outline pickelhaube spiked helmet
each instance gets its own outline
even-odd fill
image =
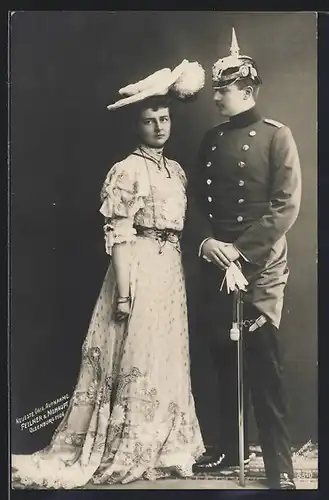
[[[255,61],[251,57],[244,55],[240,55],[240,51],[234,27],[232,29],[232,40],[230,50],[230,55],[220,59],[215,62],[212,69],[212,85],[214,89],[220,89],[233,84],[241,79],[250,78],[254,83],[258,85],[262,84]]]

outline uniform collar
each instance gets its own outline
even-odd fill
[[[261,116],[255,106],[253,106],[253,107],[243,112],[233,116],[229,118],[228,126],[231,128],[241,128],[246,127],[260,120]]]

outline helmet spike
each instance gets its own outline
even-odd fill
[[[240,49],[238,45],[237,39],[234,27],[232,29],[232,40],[230,50],[230,55],[233,56],[238,57],[240,54]]]

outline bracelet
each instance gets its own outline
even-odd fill
[[[125,297],[119,296],[117,300],[118,303],[124,303],[129,301],[130,300],[130,296]]]

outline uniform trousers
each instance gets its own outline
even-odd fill
[[[253,332],[249,332],[249,326],[244,327],[243,337],[244,355],[245,447],[245,459],[249,455],[248,436],[248,414],[250,400],[252,404],[258,431],[259,443],[261,445],[266,475],[270,479],[275,480],[281,471],[293,475],[289,434],[286,423],[287,413],[287,405],[284,389],[283,368],[279,343],[279,332],[271,322],[267,321],[264,325]],[[219,290],[222,274],[212,264],[202,263],[201,284],[198,317],[198,327],[200,334],[204,336],[209,347],[218,379],[218,394],[220,406],[219,423],[217,433],[214,437],[214,447],[218,453],[224,452],[238,464],[238,418],[237,375],[237,343],[231,340],[229,336],[232,320],[233,305],[232,294]],[[255,320],[261,314],[252,304],[244,303],[244,320]]]

